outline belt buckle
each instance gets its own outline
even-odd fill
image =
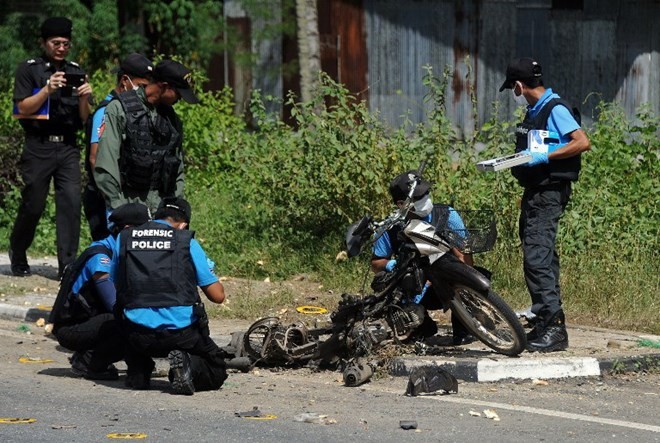
[[[50,142],[57,142],[57,143],[65,141],[64,140],[64,136],[62,135],[51,135],[47,137]]]

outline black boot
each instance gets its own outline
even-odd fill
[[[553,316],[549,322],[545,324],[545,328],[539,333],[538,338],[528,342],[527,346],[527,350],[531,352],[552,352],[566,350],[568,347],[568,336],[565,324],[565,319],[563,311],[561,309]]]

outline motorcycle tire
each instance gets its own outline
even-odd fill
[[[454,296],[450,303],[451,311],[457,315],[471,334],[496,352],[509,356],[515,356],[519,354],[525,349],[527,340],[525,332],[515,313],[499,295],[490,290],[486,293],[462,284],[455,284],[453,289]]]
[[[249,327],[243,338],[243,347],[248,356],[254,361],[259,361],[269,358],[268,353],[273,334],[280,325],[280,320],[276,317],[266,317],[258,320]]]

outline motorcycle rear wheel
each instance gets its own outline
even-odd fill
[[[454,286],[454,297],[450,303],[452,311],[458,316],[469,331],[482,342],[497,352],[509,356],[516,356],[524,350],[526,345],[526,335],[523,327],[514,312],[499,295],[492,291],[485,293],[465,285],[458,284]]]

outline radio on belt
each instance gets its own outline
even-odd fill
[[[489,171],[498,171],[511,168],[517,166],[528,163],[533,157],[527,153],[519,152],[514,154],[482,161],[476,164],[477,169],[482,172]],[[533,152],[551,152],[564,145],[559,145],[559,136],[555,131],[535,130],[528,131],[528,149]]]

